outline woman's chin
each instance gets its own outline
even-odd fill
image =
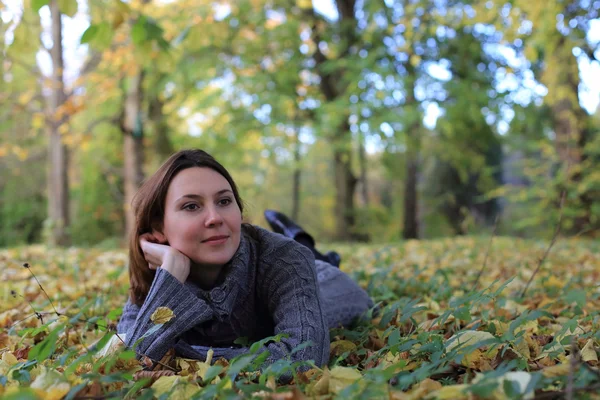
[[[191,266],[192,270],[194,268],[207,270],[211,270],[220,269],[227,262],[221,262],[221,261],[217,259],[213,260],[197,260],[191,259],[192,263]]]

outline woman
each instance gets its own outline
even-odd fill
[[[130,294],[118,326],[118,332],[125,334],[128,347],[138,342],[136,352],[159,361],[171,347],[182,357],[204,359],[209,349],[213,349],[215,357],[230,358],[248,352],[248,348],[234,345],[236,339],[246,337],[250,343],[281,333],[288,334],[279,342],[265,344],[271,362],[289,355],[292,349],[307,341],[313,342],[290,356],[292,360],[312,360],[318,365],[326,364],[329,356],[329,328],[348,324],[373,305],[369,296],[344,273],[323,259],[310,243],[310,236],[295,229],[287,230],[305,241],[306,245],[287,237],[242,222],[243,205],[235,183],[226,169],[211,156],[202,150],[184,150],[173,155],[141,186],[133,201],[136,224],[130,240],[129,255]],[[158,307],[168,307],[175,317],[156,331],[147,334],[154,324],[150,317]],[[281,214],[266,215],[270,223],[281,223]]]

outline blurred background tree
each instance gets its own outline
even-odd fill
[[[564,234],[597,235],[600,222],[600,86],[594,76],[600,73],[600,1],[565,2],[422,0],[332,0],[324,1],[242,0],[238,1],[174,0],[2,0],[0,31],[3,37],[0,126],[0,247],[39,242],[57,245],[121,245],[131,226],[130,199],[141,182],[175,150],[197,146],[208,151],[232,171],[247,204],[247,220],[264,226],[263,209],[276,208],[292,216],[322,240],[368,240],[377,242],[489,231],[497,216],[500,235],[549,236],[558,220],[560,198],[565,193],[563,210]]]

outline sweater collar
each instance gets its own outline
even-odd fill
[[[226,275],[222,283],[210,290],[203,290],[190,281],[186,281],[186,284],[197,296],[205,299],[213,309],[219,320],[231,315],[238,298],[244,298],[249,294],[248,279],[248,270],[250,267],[253,250],[252,241],[243,228],[240,237],[240,243],[236,252],[230,261],[223,266],[223,271]]]

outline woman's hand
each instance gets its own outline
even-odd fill
[[[159,267],[164,269],[176,278],[179,282],[184,283],[188,277],[190,272],[190,259],[182,253],[166,244],[162,244],[157,240],[155,236],[150,233],[145,233],[140,236],[140,246],[150,269],[156,270]]]

